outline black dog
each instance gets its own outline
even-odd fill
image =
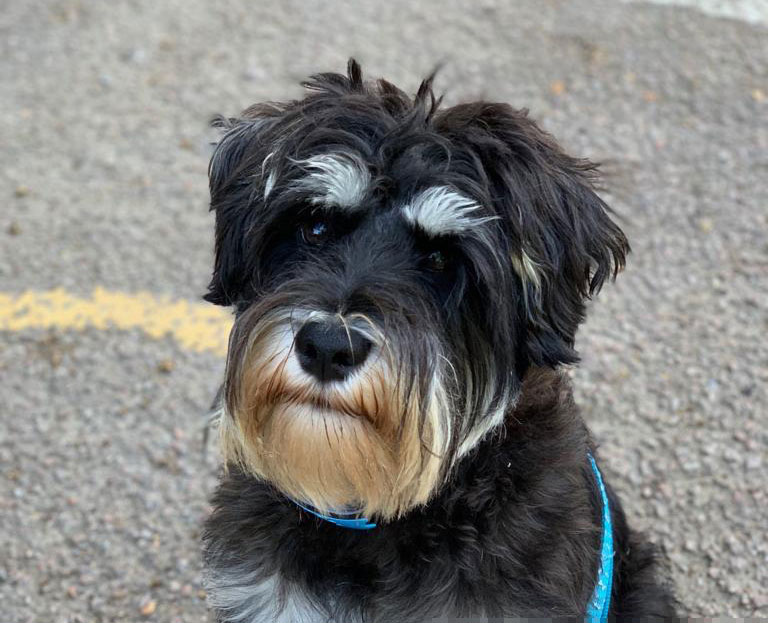
[[[525,113],[503,104],[479,102],[442,109],[427,79],[413,99],[387,81],[363,82],[359,65],[350,60],[348,75],[318,74],[305,84],[311,93],[298,102],[254,105],[237,118],[217,120],[226,131],[210,163],[211,208],[216,211],[216,260],[207,300],[236,308],[219,422],[222,448],[228,468],[214,498],[215,509],[206,526],[204,554],[209,601],[221,622],[413,623],[519,617],[630,619],[673,617],[673,599],[655,575],[654,550],[628,528],[617,498],[603,483],[588,432],[573,401],[567,377],[557,367],[578,361],[572,344],[588,298],[623,267],[629,244],[594,191],[595,165],[568,156]]]

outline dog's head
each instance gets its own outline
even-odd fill
[[[207,300],[236,308],[225,383],[225,412],[221,421],[224,456],[290,495],[325,510],[353,505],[382,518],[393,517],[428,500],[456,462],[502,421],[519,393],[522,376],[529,367],[575,362],[574,335],[584,316],[585,300],[622,267],[629,247],[623,233],[609,218],[607,205],[594,193],[595,165],[566,155],[525,113],[503,104],[479,102],[442,109],[427,79],[412,99],[387,81],[363,82],[359,65],[350,60],[348,75],[320,74],[305,83],[309,93],[304,99],[287,103],[254,105],[237,118],[217,120],[225,132],[210,162],[211,207],[216,213],[216,259]]]

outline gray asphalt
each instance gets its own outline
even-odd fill
[[[349,54],[357,55],[367,72],[413,89],[438,61],[445,64],[436,84],[450,102],[486,97],[527,108],[574,153],[606,163],[607,198],[621,216],[634,248],[627,272],[597,298],[578,343],[584,363],[573,372],[584,414],[601,443],[609,477],[622,493],[632,521],[666,549],[680,598],[693,616],[768,617],[768,425],[768,241],[768,31],[756,1],[757,18],[732,19],[684,7],[596,0],[364,2],[234,1],[111,2],[6,0],[0,13],[0,194],[0,294],[60,287],[86,296],[95,285],[130,292],[144,290],[190,300],[200,299],[210,270],[212,222],[206,206],[206,168],[212,134],[205,126],[212,113],[234,114],[254,101],[299,96],[298,80],[317,70],[342,70]],[[224,366],[219,356],[186,352],[170,339],[153,340],[138,331],[30,330],[0,334],[0,622],[206,621],[197,539],[215,478],[216,456],[201,457],[201,421]]]

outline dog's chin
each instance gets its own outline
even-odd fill
[[[383,497],[393,489],[392,476],[397,472],[393,450],[365,417],[314,403],[282,402],[271,407],[260,428],[257,441],[258,451],[253,458],[255,471],[288,496],[314,506],[324,511],[347,507],[379,508],[387,505]]]

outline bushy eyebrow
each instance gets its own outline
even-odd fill
[[[493,216],[483,216],[481,206],[477,202],[446,186],[434,186],[423,191],[411,198],[401,209],[403,215],[406,221],[432,236],[459,235],[497,219]]]
[[[340,152],[314,156],[295,163],[306,173],[295,182],[297,187],[312,194],[310,203],[331,208],[339,208],[349,211],[356,211],[362,208],[362,205],[371,183],[371,176],[367,166],[361,158],[352,153]]]

